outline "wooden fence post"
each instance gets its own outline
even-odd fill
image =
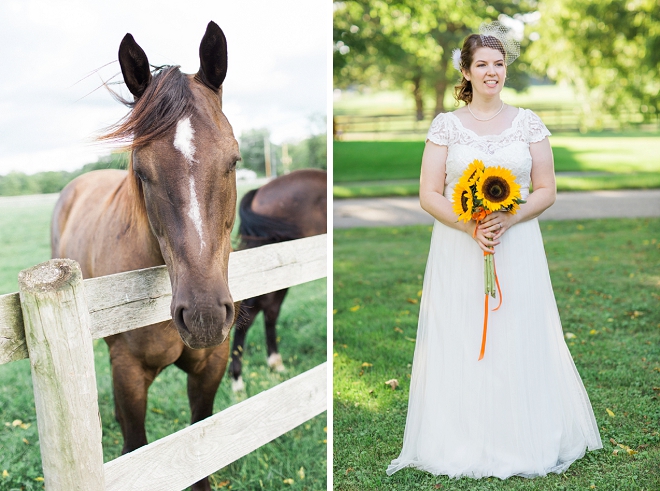
[[[32,375],[45,486],[48,491],[99,491],[105,489],[101,437],[101,430],[89,314],[85,298],[81,271],[77,262],[66,259],[55,259],[22,271],[19,275],[20,297]]]

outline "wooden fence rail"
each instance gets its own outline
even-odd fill
[[[325,363],[294,378],[246,400],[196,424],[105,464],[102,460],[101,433],[93,355],[92,340],[169,319],[171,291],[167,268],[160,267],[83,280],[77,262],[65,259],[55,259],[21,272],[19,276],[20,293],[0,296],[0,364],[29,357],[32,373],[45,484],[47,491],[129,490],[179,491],[326,410],[327,367]],[[232,253],[229,264],[229,288],[236,301],[325,277],[327,269],[326,234]]]
[[[83,280],[86,298],[91,318],[91,334],[94,339],[100,338],[170,319],[171,288],[167,267],[162,266]],[[326,276],[326,234],[267,246],[230,253],[229,262],[229,287],[234,300],[241,300]],[[13,293],[0,296],[0,364],[27,358],[28,354],[25,341],[19,294]]]
[[[424,137],[434,117],[433,113],[425,113],[423,120],[417,120],[416,114],[412,111],[398,113],[380,114],[338,114],[333,116],[334,140],[383,140],[417,136]],[[540,117],[551,132],[577,132],[584,128],[579,111],[576,107],[565,105],[537,104],[530,108]],[[644,114],[635,110],[624,110],[617,116],[607,114],[603,115],[600,124],[601,129],[618,131],[626,127],[656,131],[660,130],[660,113]]]

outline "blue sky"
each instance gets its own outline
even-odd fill
[[[330,43],[331,4],[322,0],[242,1],[171,1],[117,0],[110,2],[75,0],[50,1],[40,0],[3,0],[0,6],[0,53],[4,76],[0,78],[0,175],[16,170],[31,173],[47,170],[72,170],[112,151],[111,147],[94,143],[94,135],[126,114],[126,108],[116,102],[104,88],[97,89],[103,81],[121,73],[116,59],[120,40],[129,31],[145,51],[152,65],[177,64],[187,73],[195,73],[199,67],[198,48],[208,22],[213,19],[224,31],[228,42],[228,72],[224,87],[223,107],[238,139],[243,130],[268,127],[275,143],[299,140],[309,133],[309,116],[327,113],[328,54]],[[127,96],[125,87],[113,86]]]

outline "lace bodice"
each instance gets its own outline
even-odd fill
[[[540,141],[551,134],[538,116],[530,110],[520,108],[510,127],[500,134],[480,136],[463,126],[459,118],[452,113],[440,113],[433,121],[427,135],[427,140],[448,147],[444,196],[451,200],[454,187],[469,164],[475,159],[483,160],[485,167],[500,166],[508,168],[516,177],[516,181],[521,187],[522,198],[526,199],[529,193],[531,177],[532,160],[528,144]]]

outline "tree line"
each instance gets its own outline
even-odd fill
[[[73,179],[84,173],[96,170],[113,168],[118,169],[126,169],[128,165],[128,153],[119,152],[99,158],[97,162],[87,164],[74,171],[51,171],[41,172],[29,175],[21,172],[14,171],[0,177],[0,196],[10,196],[36,194],[58,193]],[[288,170],[311,167],[327,169],[326,135],[323,127],[323,132],[319,132],[297,143],[287,145],[288,159],[284,158],[288,165]],[[270,138],[270,131],[265,129],[243,131],[239,139],[242,159],[238,166],[251,169],[263,176],[265,172],[264,140]],[[282,145],[271,144],[270,148],[272,161],[278,175],[285,169],[282,160]]]
[[[347,0],[334,2],[334,31],[333,74],[335,87],[342,89],[363,86],[379,89],[404,89],[411,95],[418,118],[423,119],[425,96],[432,96],[435,114],[446,111],[444,103],[446,93],[461,79],[451,62],[451,50],[461,47],[465,36],[477,31],[481,22],[499,20],[506,25],[520,28],[521,57],[508,68],[507,85],[521,91],[530,83],[530,77],[569,82],[575,89],[586,126],[597,128],[603,113],[617,114],[622,108],[637,110],[650,122],[660,113],[660,9],[656,0],[476,0],[457,2],[449,0]]]

